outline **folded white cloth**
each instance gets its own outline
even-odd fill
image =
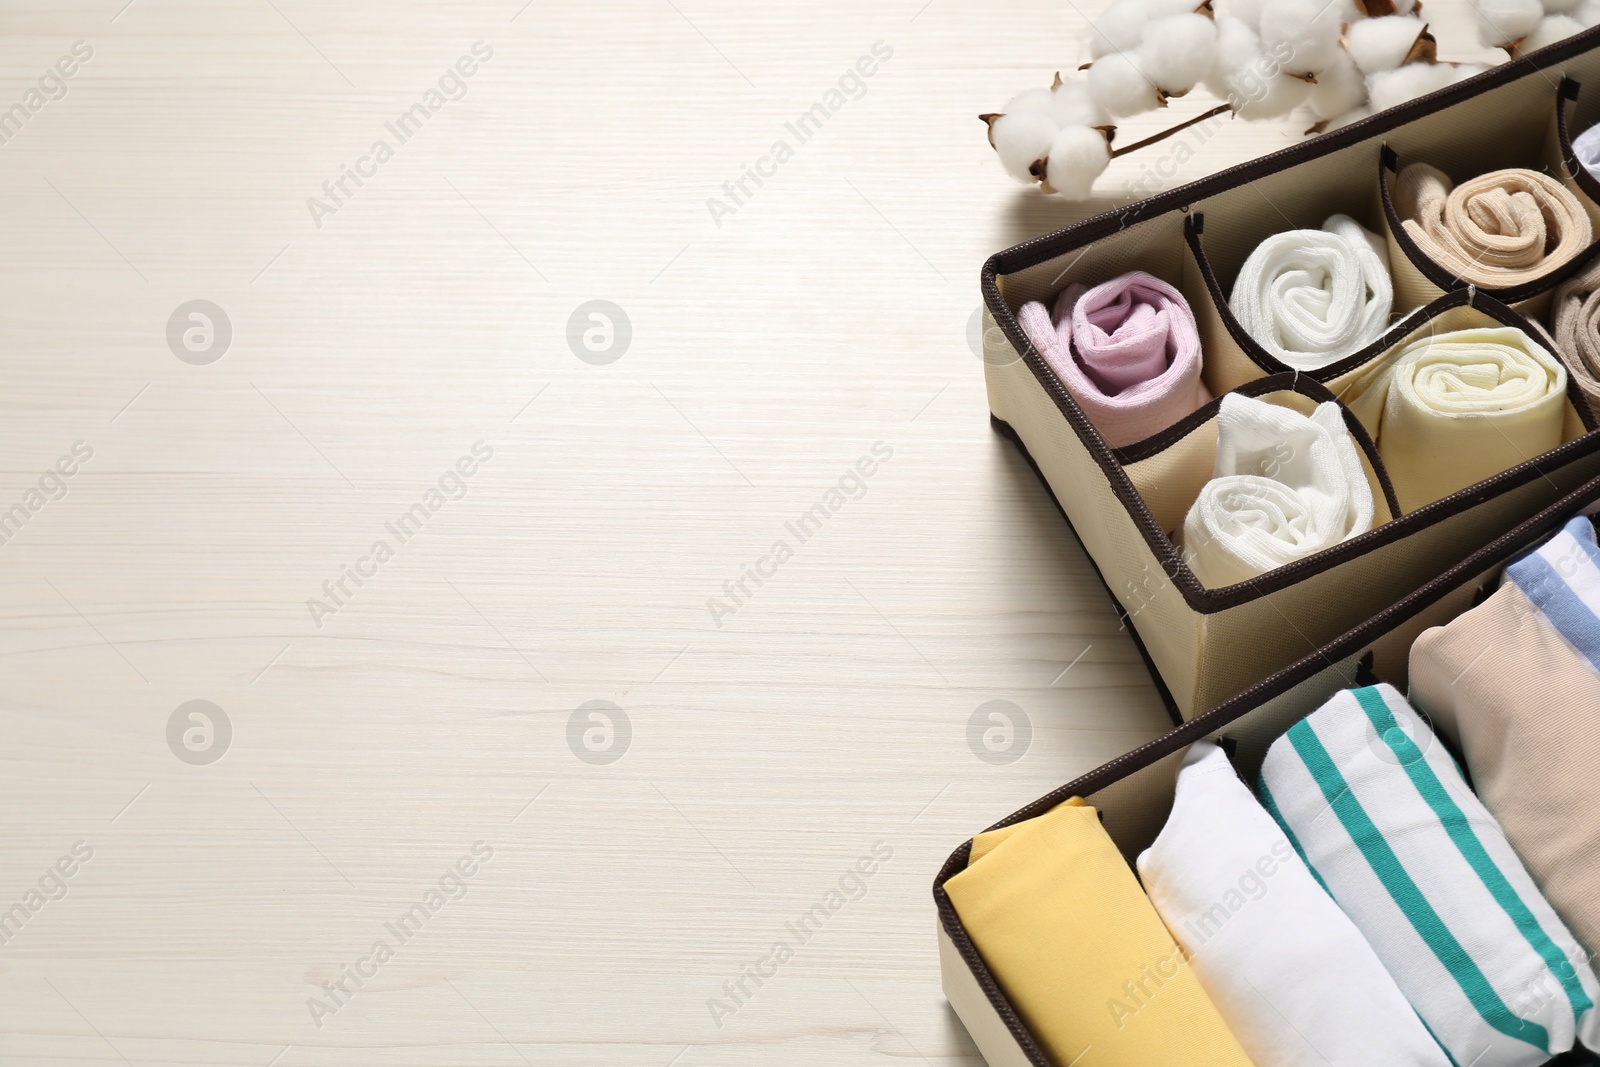
[[[1374,436],[1403,511],[1411,511],[1542,454],[1561,443],[1567,404],[1567,372],[1560,362],[1522,330],[1510,326],[1459,330],[1421,338],[1399,349],[1351,391],[1350,407]]]
[[[1256,1067],[1303,1067],[1316,1063],[1341,1067],[1450,1067],[1449,1062],[1359,931],[1315,879],[1281,829],[1241,781],[1220,747],[1202,740],[1191,747],[1179,772],[1173,809],[1160,835],[1138,859],[1137,869],[1150,900],[1188,958],[1199,981]]]
[[[1255,398],[1231,392],[1223,397],[1217,419],[1218,440],[1213,475],[1187,513],[1181,537],[1183,559],[1204,587],[1215,588],[1240,582],[1331,546],[1372,528],[1375,501],[1357,449],[1336,403],[1320,403],[1310,416]]]
[[[1245,261],[1233,286],[1229,307],[1242,326],[1265,350],[1290,369],[1317,370],[1351,354],[1379,338],[1388,325],[1394,295],[1384,240],[1345,214],[1328,217],[1321,229],[1300,229],[1277,233],[1261,242]]]
[[[1539,891],[1493,817],[1471,791],[1442,743],[1392,686],[1381,685],[1338,694],[1271,745],[1262,769],[1259,795],[1335,900],[1361,931],[1429,1029],[1457,1064],[1479,1067],[1536,1067],[1571,1047],[1600,990],[1585,953]]]

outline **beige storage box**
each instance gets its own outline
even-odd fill
[[[1016,313],[1027,300],[1051,300],[1068,283],[1096,284],[1133,269],[1144,270],[1176,286],[1190,303],[1199,326],[1206,384],[1214,397],[1239,388],[1299,402],[1335,397],[1404,342],[1437,332],[1481,325],[1515,324],[1555,351],[1538,322],[1555,287],[1590,262],[1600,245],[1532,284],[1498,292],[1469,286],[1429,261],[1397,226],[1390,194],[1395,168],[1414,160],[1430,162],[1458,181],[1502,167],[1528,167],[1558,176],[1600,224],[1600,185],[1572,161],[1571,134],[1600,120],[1600,34],[1599,28],[1324,136],[998,253],[984,266],[985,370],[993,423],[1022,448],[1056,499],[1124,614],[1177,721],[1211,708],[1361,624],[1600,474],[1600,435],[1594,414],[1574,382],[1569,390],[1563,443],[1475,485],[1409,512],[1400,512],[1380,462],[1365,442],[1380,524],[1364,534],[1246,582],[1206,589],[1183,562],[1172,538],[1211,470],[1216,444],[1216,401],[1167,431],[1122,449],[1110,449],[1021,330]],[[1388,240],[1398,319],[1379,341],[1320,372],[1290,373],[1247,335],[1224,299],[1243,261],[1262,239],[1286,229],[1312,227],[1342,211]]]
[[[1047,794],[988,829],[995,829],[1041,815],[1071,797],[1082,797],[1098,811],[1108,833],[1131,866],[1162,829],[1173,801],[1177,770],[1189,745],[1200,738],[1220,739],[1234,747],[1234,764],[1247,779],[1253,778],[1271,742],[1341,689],[1385,681],[1404,691],[1410,645],[1423,630],[1446,622],[1471,607],[1497,579],[1504,563],[1559,529],[1572,515],[1594,510],[1600,500],[1599,478],[1497,539],[1371,619],[1245,691],[1157,739]],[[990,1067],[1055,1067],[1035,1041],[992,976],[943,889],[944,882],[967,867],[970,840],[956,849],[939,872],[933,890],[939,916],[938,940],[943,990]],[[1451,723],[1435,722],[1447,739],[1453,735]],[[1595,1062],[1578,1057],[1572,1064]]]

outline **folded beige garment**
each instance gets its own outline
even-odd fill
[[[1414,642],[1410,656],[1410,696],[1414,704],[1445,724],[1454,723],[1478,795],[1501,823],[1512,844],[1557,912],[1591,953],[1600,952],[1600,820],[1594,818],[1594,779],[1600,768],[1600,619],[1600,554],[1590,520],[1580,517],[1543,547],[1508,566],[1502,586],[1483,603],[1444,626],[1427,630]]]
[[[1522,330],[1510,327],[1464,329],[1421,338],[1388,355],[1352,387],[1346,401],[1375,439],[1403,512],[1409,512],[1544,453],[1561,443],[1567,403],[1567,372],[1560,362]]]
[[[1393,186],[1393,201],[1406,232],[1428,257],[1463,281],[1488,288],[1509,288],[1533,282],[1575,258],[1591,244],[1592,230],[1588,216],[1574,194],[1555,179],[1536,171],[1515,168],[1489,172],[1455,186],[1444,172],[1421,162],[1401,169]]]

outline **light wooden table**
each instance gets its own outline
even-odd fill
[[[80,0],[0,9],[0,110],[25,103],[0,151],[1,510],[21,505],[0,549],[5,627],[0,669],[0,1061],[9,1064],[554,1065],[977,1063],[938,987],[929,882],[957,842],[1039,794],[1156,734],[1167,720],[1108,599],[1030,470],[988,426],[980,363],[969,343],[980,262],[994,250],[1109,206],[1139,167],[1118,160],[1093,205],[1053,204],[1006,182],[974,116],[1082,56],[1073,4],[616,2],[313,3],[304,0]],[[1184,180],[1299,139],[1294,122],[1227,126],[1179,176]],[[995,699],[1021,707],[1032,731],[1013,763],[985,762],[969,744],[969,720]],[[787,128],[879,43],[875,73],[803,143]],[[732,212],[707,207],[782,138],[794,149]],[[803,544],[788,528],[842,480],[850,495]],[[724,590],[758,562],[767,576],[733,604]],[[755,963],[771,975],[736,998],[724,987]],[[579,311],[597,299],[617,306],[610,328]],[[71,79],[44,78],[82,40]],[[846,478],[877,447],[872,476]]]

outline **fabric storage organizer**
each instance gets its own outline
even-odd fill
[[[990,828],[994,831],[1039,816],[1072,798],[1080,798],[1097,811],[1104,828],[1129,865],[1162,828],[1172,804],[1177,767],[1191,744],[1204,738],[1221,739],[1232,748],[1234,765],[1248,778],[1259,767],[1267,745],[1341,689],[1385,681],[1405,691],[1409,647],[1425,629],[1447,622],[1482,601],[1508,560],[1544,540],[1573,516],[1600,508],[1600,479],[1595,479],[1498,538],[1346,634],[1179,727],[1045,795]],[[932,889],[939,914],[938,942],[944,992],[990,1067],[1064,1067],[1047,1057],[988,968],[943,888],[946,882],[967,867],[973,843],[969,839],[954,851],[938,874]],[[1595,1063],[1576,1052],[1550,1063]],[[1448,740],[1455,732],[1443,721],[1440,736]]]
[[[1299,403],[1337,396],[1408,339],[1476,325],[1516,325],[1546,344],[1540,316],[1556,286],[1600,254],[1600,240],[1575,260],[1530,284],[1500,291],[1468,285],[1440,271],[1395,223],[1392,188],[1397,167],[1427,161],[1459,181],[1502,167],[1542,168],[1574,193],[1600,236],[1600,185],[1572,159],[1571,136],[1600,119],[1600,33],[1598,28],[1327,135],[997,253],[984,265],[984,362],[992,422],[1023,451],[1058,503],[1120,608],[1177,722],[1212,707],[1365,621],[1600,473],[1600,443],[1595,414],[1572,382],[1562,444],[1444,498],[1396,514],[1396,495],[1368,447],[1363,461],[1375,491],[1378,524],[1368,532],[1250,580],[1216,588],[1205,588],[1182,561],[1171,537],[1207,476],[1216,439],[1206,408],[1156,436],[1115,450],[1107,445],[1023,331],[1016,314],[1025,301],[1050,299],[1069,282],[1092,285],[1136,268],[1174,285],[1192,306],[1200,334],[1205,383],[1215,397],[1237,389]],[[1247,254],[1265,237],[1290,228],[1315,227],[1335,212],[1351,215],[1388,241],[1398,317],[1378,341],[1320,372],[1291,372],[1250,339],[1229,311],[1224,293]]]

